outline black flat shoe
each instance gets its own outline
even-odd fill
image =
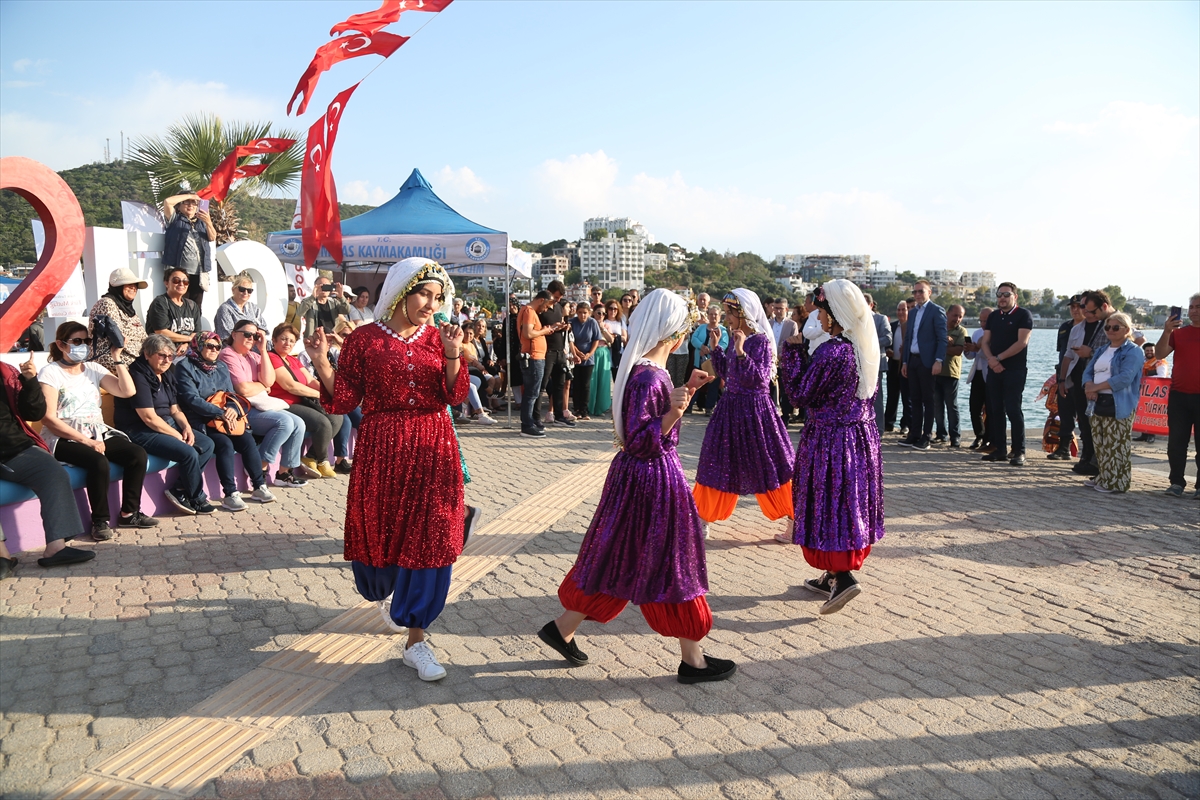
[[[81,563],[92,560],[95,556],[95,551],[83,550],[68,546],[49,557],[37,559],[38,565],[47,568],[57,566],[63,566]]]
[[[581,652],[573,640],[567,642],[562,636],[555,621],[551,620],[537,633],[540,640],[555,650],[574,666],[588,664],[588,656]]]
[[[696,668],[682,661],[678,670],[678,682],[684,684],[719,681],[727,679],[736,673],[736,664],[730,660],[720,659],[706,655],[704,656],[707,666],[703,669]]]

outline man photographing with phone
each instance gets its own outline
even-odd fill
[[[1155,346],[1155,357],[1161,360],[1174,351],[1175,355],[1168,399],[1168,456],[1170,485],[1164,494],[1181,498],[1186,488],[1185,469],[1188,447],[1200,422],[1200,292],[1190,296],[1188,307],[1189,326],[1182,326],[1180,309],[1174,309],[1164,325],[1164,333]],[[1200,499],[1200,480],[1193,493],[1193,499]],[[1195,460],[1200,468],[1200,446]]]

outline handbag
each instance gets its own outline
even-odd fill
[[[1099,394],[1096,398],[1093,410],[1093,415],[1102,417],[1115,418],[1116,414],[1115,401],[1113,394]]]
[[[207,402],[226,410],[231,404],[236,410],[238,415],[234,422],[230,422],[223,416],[219,416],[207,422],[207,426],[227,435],[232,436],[239,436],[246,432],[247,424],[249,401],[244,397],[235,393],[220,390],[207,398]]]
[[[326,413],[319,399],[307,396],[297,396],[296,404],[303,406],[322,413]],[[280,361],[292,377],[298,383],[303,384],[304,382],[293,370],[286,357],[281,356]]]
[[[262,392],[251,397],[248,402],[253,409],[261,412],[278,411],[284,411],[288,409],[288,403],[284,400],[269,394],[269,392]]]

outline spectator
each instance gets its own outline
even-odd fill
[[[997,308],[988,318],[986,331],[980,342],[982,352],[988,363],[987,388],[987,411],[990,443],[997,449],[982,459],[991,462],[1009,461],[1012,466],[1025,466],[1025,429],[1022,405],[1022,399],[1027,373],[1027,348],[1033,325],[1032,316],[1029,311],[1017,305],[1017,291],[1014,283],[1004,281],[997,289]],[[1012,426],[1012,450],[1009,454],[1006,447],[1005,414]]]
[[[291,352],[298,339],[298,332],[285,324],[280,324],[272,332],[273,351],[268,355],[275,370],[275,379],[269,394],[288,403],[288,411],[303,421],[310,444],[306,457],[301,460],[310,475],[315,471],[320,477],[333,478],[337,474],[328,460],[330,445],[344,422],[343,416],[326,413],[320,402],[320,384]]]
[[[1107,317],[1104,326],[1107,342],[1096,350],[1083,375],[1085,395],[1088,401],[1087,409],[1091,418],[1092,433],[1099,471],[1096,477],[1084,483],[1102,493],[1122,493],[1128,491],[1131,481],[1131,436],[1132,424],[1139,400],[1144,353],[1133,341],[1131,320],[1125,313],[1113,313]]]
[[[275,496],[267,489],[257,445],[250,427],[246,426],[248,409],[240,408],[230,396],[236,394],[227,365],[219,360],[222,339],[214,332],[202,331],[194,336],[184,359],[174,367],[179,403],[192,428],[202,430],[213,442],[217,471],[224,495],[222,506],[230,512],[244,511],[247,507],[237,487],[233,453],[241,454],[243,467],[252,485],[251,499],[261,503],[275,502]],[[227,398],[219,405],[212,402],[219,392]]]
[[[600,303],[592,306],[592,317],[597,323],[602,339],[594,357],[595,363],[591,379],[591,389],[588,405],[589,414],[594,417],[610,412],[612,403],[611,395],[612,385],[612,347],[617,340],[604,323],[607,313],[605,305]]]
[[[813,355],[818,347],[830,339],[829,334],[824,331],[819,320],[819,311],[812,301],[812,294],[806,296],[805,307],[807,317],[802,329],[803,336],[807,341],[807,351],[809,358]]]
[[[1143,366],[1143,377],[1171,378],[1171,362],[1161,359],[1156,356],[1156,343],[1146,342],[1142,346],[1146,361]]]
[[[640,301],[640,293],[638,289],[630,289],[629,294],[631,297],[633,306],[635,309]]]
[[[171,196],[164,201],[165,218],[170,219],[165,232],[165,245],[161,260],[162,267],[180,267],[190,279],[186,296],[202,309],[204,296],[212,267],[208,242],[216,241],[216,233],[207,212],[200,209],[200,198],[194,194]]]
[[[801,326],[788,315],[788,303],[785,297],[777,297],[772,300],[770,321],[772,326],[772,333],[776,342],[776,352],[782,352],[782,343],[797,334]],[[772,398],[779,409],[785,425],[791,422],[793,410],[790,400],[785,392],[781,391],[779,382],[777,378],[771,382]]]
[[[667,358],[667,371],[673,386],[677,388],[685,384],[690,374],[689,366],[691,359],[689,344],[690,331],[679,348],[669,354]]]
[[[132,443],[126,435],[108,426],[102,417],[100,388],[115,397],[128,398],[134,394],[134,384],[127,367],[119,360],[120,348],[111,349],[116,365],[115,376],[96,363],[88,361],[91,340],[83,323],[68,321],[59,326],[50,348],[50,362],[37,374],[46,402],[46,414],[43,420],[42,436],[49,450],[58,461],[83,468],[87,475],[87,492],[91,509],[91,537],[99,542],[113,538],[109,504],[110,462],[123,467],[120,527],[154,528],[158,521],[141,513],[141,495],[147,467],[147,455],[144,449]]]
[[[496,342],[496,350],[500,364],[506,375],[513,392],[513,400],[519,406],[522,400],[523,378],[523,371],[521,367],[521,341],[518,332],[517,322],[521,308],[515,296],[510,296],[509,301],[508,312],[503,321],[502,343]]]
[[[166,269],[164,276],[165,293],[155,297],[148,309],[145,328],[149,332],[161,334],[177,344],[177,354],[183,355],[192,336],[201,326],[201,313],[198,305],[186,297],[190,279],[182,268],[171,267]]]
[[[1170,487],[1164,493],[1170,496],[1181,497],[1186,488],[1185,473],[1188,447],[1200,424],[1200,293],[1190,296],[1188,308],[1190,326],[1182,327],[1179,318],[1169,318],[1164,325],[1164,333],[1155,346],[1155,356],[1160,360],[1175,352],[1171,387],[1168,397],[1168,454]],[[1193,499],[1200,499],[1200,477],[1196,483]],[[1200,447],[1195,458],[1200,470]]]
[[[89,335],[93,340],[93,360],[115,374],[116,362],[109,352],[112,344],[107,337],[97,335],[95,329],[98,318],[105,317],[114,324],[123,338],[123,345],[120,355],[121,361],[128,367],[137,358],[146,337],[146,331],[133,303],[139,289],[146,288],[148,284],[140,279],[128,268],[118,268],[109,275],[109,289],[93,306],[89,312]]]
[[[348,311],[348,319],[356,324],[366,324],[374,321],[373,309],[370,305],[371,294],[369,289],[365,286],[360,286],[354,289],[354,300],[351,304]]]
[[[303,317],[299,312],[299,304],[296,299],[296,291],[295,286],[289,283],[287,288],[288,294],[288,302],[285,313],[285,323],[291,325],[298,330],[303,329]]]
[[[327,334],[332,334],[337,323],[337,316],[343,315],[349,318],[349,306],[344,299],[333,295],[333,283],[328,277],[320,276],[314,282],[314,291],[312,296],[304,300],[297,310],[304,320],[304,337],[311,337],[320,326]],[[299,330],[295,335],[299,337]]]
[[[464,303],[463,299],[459,297],[455,297],[452,306],[452,313],[448,316],[453,324],[461,326],[470,320],[470,316],[464,309]]]
[[[933,433],[935,412],[934,395],[934,380],[942,373],[947,349],[947,323],[945,311],[930,299],[931,286],[928,281],[918,280],[913,287],[915,306],[910,315],[910,322],[901,352],[901,374],[908,381],[911,423],[909,436],[899,444],[921,450],[929,449]]]
[[[621,313],[621,321],[628,327],[630,316],[634,308],[635,303],[633,295],[627,292],[620,297],[619,301]]]
[[[891,323],[892,346],[885,351],[888,361],[887,398],[885,416],[885,432],[895,431],[898,406],[900,410],[899,433],[901,437],[907,437],[910,423],[910,413],[907,383],[902,373],[900,358],[907,323],[908,307],[906,301],[900,301],[897,305],[897,319]],[[806,300],[806,308],[811,302],[811,294]]]
[[[462,324],[463,340],[460,356],[468,372],[469,384],[467,402],[470,416],[458,418],[463,422],[475,422],[487,425],[495,424],[495,420],[485,410],[480,392],[486,392],[485,377],[486,373],[478,357],[478,351],[475,346],[475,328],[471,320]]]
[[[616,301],[609,301],[605,307],[605,318],[602,323],[602,327],[608,332],[613,339],[610,348],[612,379],[615,379],[621,360],[625,345],[628,338],[628,330],[626,322],[622,318],[620,303]]]
[[[1101,290],[1094,290],[1083,293],[1084,324],[1080,344],[1068,346],[1073,358],[1064,368],[1069,371],[1068,380],[1068,393],[1074,393],[1069,400],[1079,423],[1081,443],[1079,461],[1071,470],[1077,474],[1093,477],[1099,475],[1099,468],[1095,454],[1090,417],[1082,412],[1087,407],[1087,400],[1083,388],[1083,374],[1088,363],[1098,349],[1108,342],[1103,323],[1114,312],[1107,293]]]
[[[971,342],[964,344],[964,356],[971,361],[971,369],[968,376],[968,382],[970,386],[969,401],[969,411],[975,440],[969,448],[973,450],[989,450],[989,442],[983,412],[986,405],[986,387],[987,365],[986,359],[978,356],[981,351],[980,343],[985,332],[988,318],[992,312],[992,308],[984,307],[979,312],[980,327],[972,333]]]
[[[1057,350],[1059,362],[1057,388],[1057,404],[1059,420],[1059,443],[1055,451],[1046,455],[1049,460],[1070,460],[1070,449],[1073,438],[1075,416],[1082,414],[1082,409],[1076,409],[1073,400],[1075,396],[1069,390],[1070,367],[1066,365],[1076,358],[1072,348],[1082,344],[1087,329],[1082,306],[1083,295],[1078,294],[1070,297],[1069,308],[1072,318],[1061,325],[1058,332]]]
[[[864,300],[871,310],[879,346],[881,356],[892,346],[892,338],[891,327],[886,316],[876,311],[877,304],[870,293],[863,293]],[[873,403],[878,431],[883,434],[885,426],[884,391],[883,387],[888,361],[886,357],[880,357],[879,362],[879,373],[877,377],[876,390]]]
[[[265,348],[265,333],[251,320],[241,320],[218,357],[227,367],[235,391],[250,402],[249,420],[252,430],[262,439],[258,449],[263,472],[266,473],[277,456],[280,460],[280,470],[275,474],[274,485],[287,488],[304,486],[308,477],[320,477],[320,473],[308,470],[301,462],[301,452],[306,430],[302,419],[288,412],[288,404],[269,394],[275,380],[275,371],[269,358],[262,358],[261,353]]]
[[[27,327],[13,347],[12,351],[27,352],[42,352],[46,350],[44,343],[44,324],[46,313],[44,308],[36,320]]]
[[[605,341],[598,322],[591,317],[591,307],[584,301],[576,306],[576,316],[569,321],[573,337],[573,352],[575,361],[572,397],[575,415],[583,420],[590,420],[589,407],[591,396],[591,383],[595,366],[595,356],[597,351]]]
[[[520,309],[517,321],[517,327],[521,348],[521,364],[524,388],[521,406],[521,435],[536,438],[546,435],[539,414],[540,387],[543,382],[547,349],[546,338],[561,328],[563,323],[549,327],[540,322],[540,314],[553,303],[553,297],[547,290],[537,293],[530,303]]]
[[[204,468],[213,455],[213,442],[205,433],[192,429],[186,417],[179,408],[174,374],[171,368],[175,351],[174,342],[159,334],[150,334],[143,343],[142,352],[129,369],[136,391],[127,399],[117,397],[114,403],[114,419],[116,426],[149,454],[177,463],[178,475],[175,486],[165,492],[166,499],[181,512],[189,515],[214,513],[204,492],[202,474]]]
[[[551,296],[552,302],[538,314],[542,327],[553,329],[545,338],[546,351],[545,358],[545,372],[542,384],[542,391],[548,392],[554,423],[574,428],[575,423],[566,406],[566,386],[568,368],[565,331],[569,330],[569,325],[563,321],[563,311],[559,304],[565,291],[565,286],[561,281],[555,280],[548,285],[547,290]]]
[[[945,443],[948,430],[950,448],[959,448],[961,432],[958,405],[958,392],[961,376],[962,354],[967,340],[966,329],[960,324],[966,310],[960,305],[954,303],[947,311],[947,340],[946,359],[941,374],[934,378],[934,403],[936,418],[937,442]]]
[[[498,398],[503,393],[504,380],[493,344],[488,341],[488,321],[480,315],[466,326],[472,330],[471,347],[465,355],[471,374],[477,374],[480,379],[480,390],[484,399],[484,405],[487,410],[495,411]]]
[[[215,331],[220,339],[228,339],[239,321],[247,319],[253,321],[259,329],[266,329],[266,322],[258,306],[251,300],[255,287],[254,279],[244,272],[234,277],[232,284],[232,296],[221,304],[216,313],[214,323]]]
[[[28,423],[42,420],[46,411],[46,400],[36,375],[32,352],[28,361],[21,364],[20,370],[5,362],[0,362],[0,378],[3,382],[4,403],[0,407],[0,478],[24,486],[39,498],[46,545],[38,564],[44,568],[85,562],[95,557],[95,552],[66,546],[66,542],[82,534],[83,528],[68,475],[50,452],[46,444]],[[7,577],[17,565],[17,560],[11,557],[0,530],[0,578]]]
[[[711,298],[709,294],[705,292],[701,292],[696,299],[696,304],[697,308],[702,314],[702,319],[707,319],[707,308],[711,302]]]
[[[717,347],[722,350],[727,349],[729,342],[728,330],[721,323],[721,305],[709,303],[705,311],[705,323],[697,327],[690,336],[693,356],[692,366],[714,376],[716,373],[711,361],[712,349],[710,345],[711,330],[715,328],[719,334]],[[689,407],[696,406],[705,414],[711,413],[721,395],[720,380],[712,380],[705,384],[693,394]]]

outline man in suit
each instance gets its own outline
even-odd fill
[[[892,345],[892,334],[887,317],[876,312],[876,304],[870,293],[864,293],[864,299],[872,312],[879,344],[880,359],[879,364],[879,372],[874,402],[876,420],[880,433],[884,432],[885,413],[884,404],[884,376],[888,369],[889,358],[885,354]]]
[[[900,445],[922,450],[930,449],[934,423],[934,378],[941,373],[947,350],[947,323],[945,310],[930,300],[931,288],[928,281],[920,280],[912,288],[916,303],[909,315],[909,322],[902,349],[901,370],[908,383],[911,414],[911,426],[909,435]]]

